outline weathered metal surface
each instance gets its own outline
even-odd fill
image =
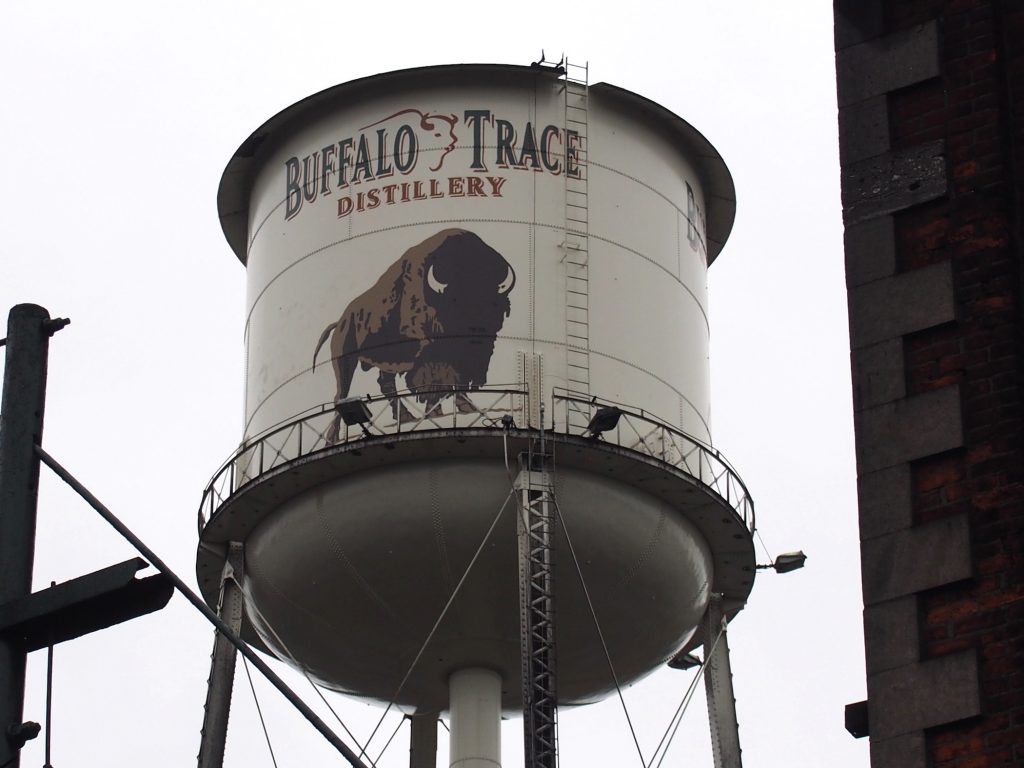
[[[198,768],[219,768],[223,765],[237,653],[237,649],[224,634],[216,632],[211,664],[198,759]],[[244,571],[244,555],[242,545],[236,542],[228,544],[228,555],[222,576],[222,591],[218,614],[236,635],[240,633],[244,611],[244,597],[240,586]]]
[[[0,637],[18,642],[28,652],[66,641],[163,608],[173,593],[173,585],[162,573],[136,580],[135,573],[149,566],[142,559],[136,558],[62,583],[0,606]]]
[[[9,312],[5,350],[6,357],[2,401],[0,408],[0,604],[24,597],[30,593],[34,552],[39,464],[32,447],[42,439],[50,316],[43,307],[22,303]],[[25,674],[25,652],[18,642],[3,639],[0,643],[0,735],[22,723]],[[19,753],[7,738],[0,738],[0,765],[19,766]]]

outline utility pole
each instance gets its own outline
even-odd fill
[[[66,319],[51,319],[46,309],[25,303],[10,309],[7,336],[1,343],[7,348],[0,413],[0,768],[18,768],[23,744],[39,735],[40,724],[22,721],[27,654],[163,608],[174,590],[171,581],[163,574],[135,580],[135,573],[148,565],[140,559],[129,560],[32,593],[31,588],[34,555],[40,458],[37,450],[42,441],[49,337],[69,323]]]
[[[9,314],[6,341],[6,358],[0,414],[0,605],[30,595],[33,565],[39,470],[39,460],[33,449],[42,439],[49,337],[69,322],[61,319],[51,320],[47,309],[31,304],[21,304],[12,308]],[[0,639],[0,730],[0,765],[18,768],[20,749],[26,740],[38,734],[39,725],[22,723],[26,654],[17,638],[3,635]]]

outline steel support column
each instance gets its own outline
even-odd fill
[[[438,713],[432,712],[424,713],[417,711],[410,717],[410,768],[436,768]]]
[[[726,624],[721,595],[713,593],[702,623],[705,658],[705,684],[715,768],[742,768],[741,753],[727,637]]]
[[[59,320],[52,321],[44,308],[30,304],[20,304],[11,309],[8,320],[2,402],[0,406],[0,605],[30,595],[34,552],[39,469],[39,460],[34,451],[42,436],[49,336],[67,322]],[[16,731],[22,723],[25,677],[26,651],[17,639],[5,639],[0,642],[0,765],[17,768],[21,744]]]
[[[557,768],[557,697],[555,651],[553,562],[552,557],[555,528],[554,503],[551,481],[551,458],[544,449],[544,442],[542,437],[528,453],[520,456],[521,468],[516,484],[520,499],[517,520],[519,551],[523,706],[525,764],[527,768]]]
[[[211,664],[198,759],[198,768],[221,768],[224,757],[237,653],[237,649],[223,633],[216,631]],[[220,602],[218,613],[220,617],[236,635],[240,634],[244,610],[244,599],[239,582],[243,574],[243,548],[241,543],[230,542],[221,580]]]

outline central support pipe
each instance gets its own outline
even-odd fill
[[[450,768],[501,768],[501,676],[494,671],[480,668],[467,668],[453,673],[449,681],[450,737]]]

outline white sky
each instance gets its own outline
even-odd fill
[[[732,237],[711,271],[712,379],[715,442],[737,467],[756,500],[759,529],[772,554],[802,547],[809,555],[807,569],[787,576],[763,575],[729,635],[746,766],[863,766],[868,746],[843,730],[843,705],[864,698],[854,464],[836,130],[831,4],[820,0],[634,3],[617,6],[516,3],[195,3],[7,3],[0,13],[0,146],[5,157],[0,182],[0,309],[33,301],[74,322],[52,340],[45,446],[190,582],[194,582],[197,505],[203,486],[241,438],[243,271],[221,236],[214,199],[221,172],[236,146],[270,115],[310,93],[353,78],[405,67],[462,62],[530,63],[541,50],[591,62],[591,82],[611,82],[658,101],[696,126],[722,153],[734,176],[740,205]],[[179,595],[164,611],[56,648],[53,759],[54,765],[183,766],[197,754],[212,631]],[[40,589],[136,554],[69,490],[47,474],[41,492],[34,585]],[[561,765],[640,765],[617,700],[560,714]],[[265,684],[256,680],[280,767],[341,764],[340,757]],[[693,674],[663,670],[625,692],[645,757],[651,754]],[[271,765],[241,665],[225,763],[230,766]],[[702,690],[692,706],[664,765],[712,765]],[[43,721],[45,654],[30,658],[26,718]],[[364,739],[381,710],[332,695],[345,722]],[[521,726],[518,719],[505,724],[505,763],[521,764]],[[407,766],[408,730],[402,729],[380,766]],[[25,748],[22,766],[43,765],[42,737]],[[294,686],[312,701],[309,685],[289,674]]]

